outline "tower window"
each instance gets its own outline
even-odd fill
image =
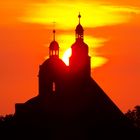
[[[55,55],[55,51],[53,51],[53,55]]]
[[[55,92],[56,90],[56,83],[54,81],[52,84],[52,91]]]

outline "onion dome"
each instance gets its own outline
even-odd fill
[[[50,48],[49,46],[50,50],[58,50],[59,48],[59,43],[58,45],[57,41],[53,40],[55,41],[52,41],[50,44]]]

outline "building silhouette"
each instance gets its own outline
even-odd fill
[[[31,99],[24,103],[17,103],[15,106],[15,117],[19,126],[28,127],[40,128],[44,128],[51,136],[52,132],[54,137],[63,136],[71,136],[70,140],[74,138],[71,137],[77,137],[80,139],[87,139],[88,136],[93,134],[96,135],[95,131],[104,132],[110,130],[128,128],[128,124],[124,115],[120,110],[105,93],[99,86],[91,77],[90,57],[88,53],[88,45],[84,41],[84,30],[80,22],[81,15],[79,13],[79,22],[76,28],[75,33],[75,43],[71,46],[72,54],[69,60],[69,66],[66,66],[64,62],[59,58],[59,45],[55,38],[55,30],[52,31],[54,36],[53,40],[50,44],[49,49],[49,58],[42,63],[39,68],[39,76],[38,74],[39,82],[39,94],[35,97]]]

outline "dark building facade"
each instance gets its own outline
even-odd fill
[[[54,38],[49,47],[49,57],[39,68],[39,76],[38,74],[39,82],[39,94],[35,97],[31,99],[26,102],[21,104],[17,103],[15,106],[15,117],[19,125],[25,125],[37,127],[46,127],[47,130],[52,131],[57,135],[58,133],[61,134],[61,129],[66,135],[70,132],[74,136],[79,134],[80,137],[84,138],[85,135],[91,131],[101,129],[106,130],[107,128],[111,129],[122,128],[127,126],[124,115],[93,79],[91,77],[90,57],[88,53],[88,45],[84,41],[84,30],[80,22],[81,15],[79,15],[79,23],[76,28],[75,33],[75,43],[71,46],[72,54],[69,60],[69,66],[66,66],[64,62],[59,58],[59,45],[55,39],[55,29],[53,32]]]

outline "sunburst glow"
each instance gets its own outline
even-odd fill
[[[93,56],[95,57],[91,57],[91,67],[94,68],[99,67],[103,65],[108,62],[108,59],[103,57],[97,56]],[[71,48],[68,48],[64,53],[63,57],[62,58],[63,62],[64,61],[67,66],[69,65],[69,57],[70,57],[72,53]]]
[[[95,38],[91,36],[86,36],[85,39],[85,41],[88,45],[90,49],[89,50],[89,54],[91,57],[91,67],[94,68],[99,67],[106,63],[107,61],[107,59],[106,58],[97,56],[96,48],[100,47],[107,41],[108,41],[107,39],[99,38]],[[71,55],[71,49],[70,47],[74,42],[75,41],[74,34],[72,35],[59,35],[58,40],[60,43],[59,42],[60,46],[60,58],[62,58],[62,60],[66,63],[64,64],[69,65],[69,58]],[[92,63],[92,61],[94,58],[94,63]]]
[[[63,56],[62,59],[68,67],[69,63],[69,57],[70,57],[72,53],[71,48],[70,48],[65,51]]]

